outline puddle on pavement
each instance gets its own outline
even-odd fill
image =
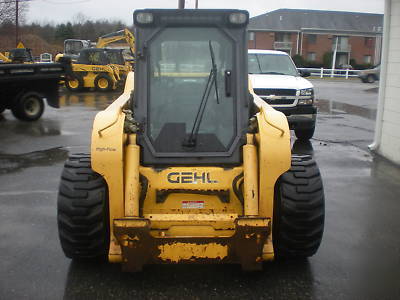
[[[377,109],[372,109],[345,103],[332,101],[323,99],[318,99],[316,103],[320,113],[326,113],[332,115],[330,116],[335,116],[339,117],[344,114],[356,115],[357,116],[375,121]]]
[[[41,119],[35,122],[30,122],[30,123],[18,121],[17,120],[8,122],[4,117],[0,118],[1,129],[5,132],[11,132],[16,134],[32,136],[32,137],[51,136],[56,136],[61,134],[61,128],[59,120],[47,119]]]
[[[365,89],[365,92],[370,93],[378,93],[379,91],[379,87],[373,87],[371,88]]]
[[[63,161],[67,159],[68,154],[67,150],[60,147],[55,147],[57,148],[52,148],[41,151],[37,151],[18,155],[0,153],[0,174],[5,174],[15,172],[26,168],[40,166],[49,166],[57,162]]]
[[[102,93],[92,92],[72,93],[62,90],[60,93],[60,106],[62,107],[78,105],[83,105],[83,106],[96,108],[98,110],[103,110],[111,104],[115,100],[120,96],[122,92],[118,92]]]

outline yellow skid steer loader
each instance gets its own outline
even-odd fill
[[[64,81],[67,89],[74,92],[83,90],[85,88],[93,88],[99,91],[111,91],[117,89],[121,81],[118,67],[110,62],[110,57],[105,49],[95,48],[91,48],[87,49],[84,49],[80,51],[77,61],[72,64],[72,75]]]
[[[90,154],[77,154],[69,157],[62,173],[58,199],[58,226],[61,245],[66,256],[75,259],[105,259],[113,263],[121,263],[124,271],[140,271],[145,264],[161,263],[238,263],[246,270],[260,270],[264,262],[279,258],[302,258],[314,255],[322,239],[324,220],[324,195],[321,177],[315,161],[310,156],[291,156],[289,127],[285,116],[272,108],[256,95],[249,84],[247,70],[247,36],[248,12],[240,10],[163,10],[149,9],[135,11],[134,16],[136,43],[136,73],[129,73],[123,94],[106,109],[96,116],[93,127]]]

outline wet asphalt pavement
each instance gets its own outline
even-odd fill
[[[322,244],[317,254],[306,261],[292,261],[267,263],[262,272],[243,273],[237,265],[185,265],[147,266],[141,274],[122,273],[119,265],[73,263],[63,255],[59,244],[56,221],[56,201],[59,178],[63,163],[69,152],[80,152],[88,150],[92,120],[97,111],[107,106],[117,95],[86,93],[73,95],[63,92],[62,100],[63,107],[58,110],[47,108],[42,120],[32,123],[19,122],[7,111],[0,118],[0,299],[131,299],[137,297],[149,299],[185,298],[194,299],[222,298],[281,299],[400,299],[400,169],[383,159],[373,156],[367,149],[367,145],[372,142],[377,98],[376,86],[352,82],[334,82],[315,80],[320,110],[315,138],[309,143],[294,143],[292,152],[313,154],[319,164],[324,182],[326,201],[326,226]]]

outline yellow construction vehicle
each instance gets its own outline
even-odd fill
[[[118,67],[112,65],[105,49],[91,48],[81,50],[78,58],[76,62],[72,64],[72,75],[65,79],[65,86],[71,91],[79,91],[85,88],[94,88],[99,91],[109,91],[117,89],[122,83],[121,80]]]
[[[128,46],[131,53],[134,58],[135,50],[135,39],[133,34],[126,28],[122,30],[108,34],[99,37],[96,46],[98,48],[103,48],[108,47],[112,44],[121,41],[125,41]],[[132,70],[132,64],[124,60],[122,62],[119,57],[114,64],[119,68],[120,74],[126,78],[127,74]],[[111,52],[111,55],[115,56],[116,53]]]
[[[0,52],[0,62],[5,63],[7,63],[11,62],[11,61],[5,52],[4,54]]]
[[[126,42],[129,47],[132,54],[136,53],[135,52],[135,39],[133,34],[126,28],[122,30],[108,34],[101,36],[98,40],[96,46],[98,48],[103,48],[108,46],[112,43],[114,43],[120,41],[126,41]]]
[[[120,78],[121,85],[123,85],[125,82],[128,73],[132,71],[132,65],[124,59],[123,53],[123,49],[113,48],[106,48],[104,49],[109,59],[111,66],[118,69]]]
[[[110,44],[121,41],[125,41],[133,57],[135,50],[135,40],[134,35],[127,29],[122,30],[107,34],[99,37],[97,42],[95,43],[88,40],[72,39],[68,39],[64,41],[64,53],[57,55],[55,60],[63,56],[68,56],[75,62],[78,58],[80,51],[85,49],[92,48],[105,48],[110,46]]]
[[[76,260],[89,259],[106,259],[110,262],[121,263],[125,271],[139,271],[146,263],[240,263],[245,271],[262,269],[262,263],[277,258],[302,258],[314,255],[322,239],[324,220],[324,195],[321,177],[315,161],[309,156],[291,156],[290,133],[286,117],[271,107],[255,94],[249,83],[247,68],[247,36],[248,12],[240,10],[146,10],[134,11],[134,21],[136,29],[136,72],[129,73],[123,94],[106,109],[96,115],[93,127],[90,154],[72,154],[65,164],[60,183],[58,201],[58,226],[61,245],[66,256]]]
[[[64,54],[60,54],[56,56],[56,62],[61,57],[66,55],[73,58],[74,62],[72,68],[75,76],[65,83],[66,87],[72,91],[78,91],[84,88],[95,88],[100,91],[106,91],[113,90],[125,83],[126,76],[132,69],[132,65],[123,58],[122,49],[112,48],[104,48],[111,44],[123,40],[125,40],[133,54],[135,50],[135,40],[133,34],[127,29],[115,32],[100,37],[96,43],[95,48],[91,48],[91,41],[71,39],[64,41]],[[98,57],[103,56],[100,58],[92,60],[91,57]],[[101,53],[106,53],[107,60]],[[95,50],[96,49],[101,49],[101,51]]]
[[[0,53],[0,60],[4,63],[32,63],[34,62],[32,52],[30,48],[26,48],[22,42],[19,42],[16,49],[12,49],[4,53]]]

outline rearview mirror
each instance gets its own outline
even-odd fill
[[[303,77],[309,77],[311,74],[309,71],[301,70],[299,70],[300,76]]]

